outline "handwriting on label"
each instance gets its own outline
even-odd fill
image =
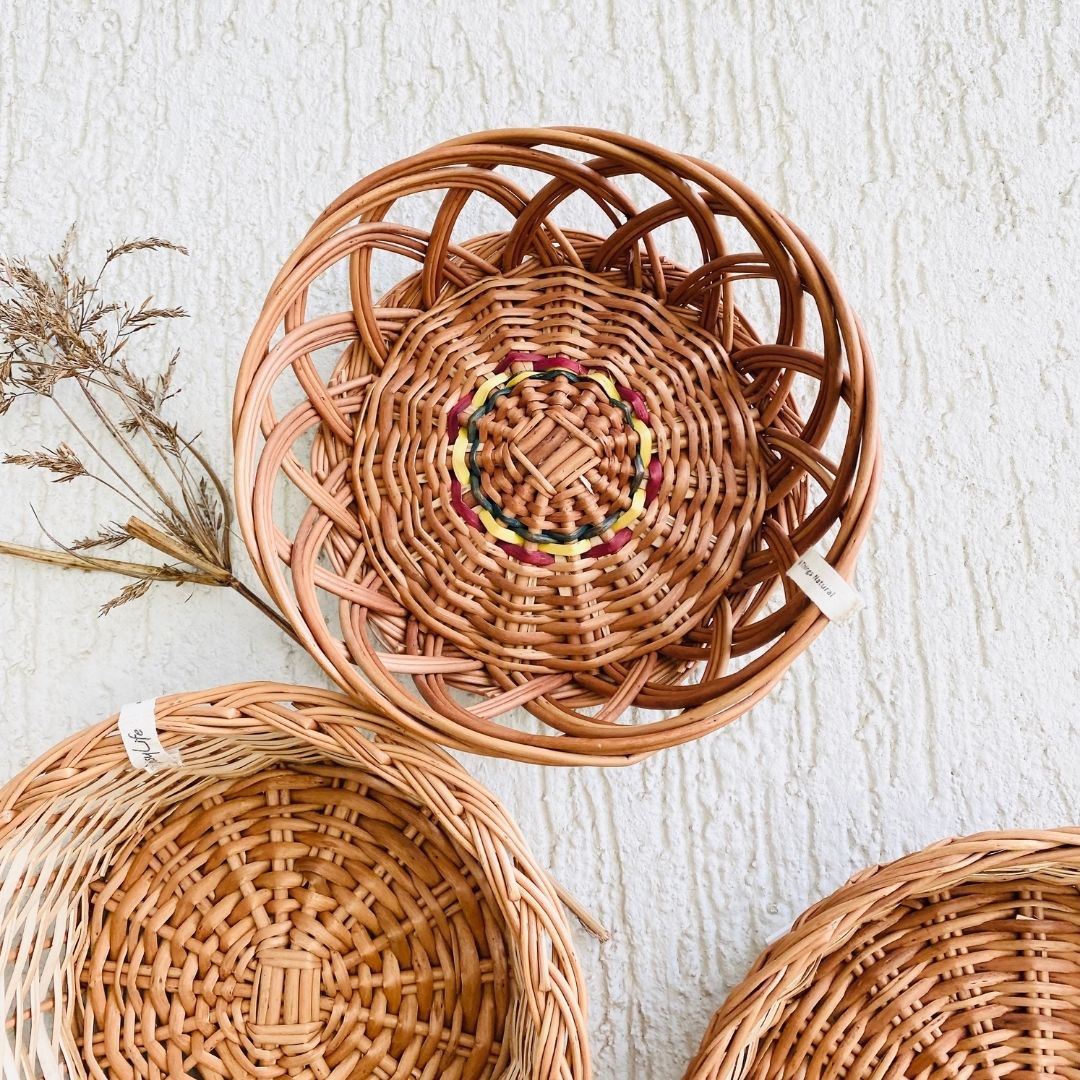
[[[118,725],[122,740],[132,765],[149,772],[155,772],[162,768],[182,765],[181,753],[166,750],[161,743],[157,727],[155,708],[156,698],[125,705],[120,711]]]
[[[800,589],[831,621],[844,622],[862,607],[862,601],[855,589],[823,558],[815,552],[808,551],[787,571],[787,575]]]

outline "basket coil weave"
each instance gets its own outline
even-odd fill
[[[738,716],[765,694],[826,622],[784,573],[814,547],[848,577],[868,523],[878,474],[872,362],[861,329],[824,260],[800,232],[743,185],[708,164],[621,135],[581,129],[503,130],[456,140],[375,172],[326,209],[274,282],[241,364],[234,413],[237,494],[242,532],[263,581],[316,659],[344,689],[452,747],[542,762],[620,763],[698,736]],[[750,283],[767,294],[769,324],[754,329],[739,302]],[[379,297],[378,268],[390,258],[420,265]],[[681,227],[694,251],[692,266],[675,265],[661,245]],[[619,723],[630,708],[676,715]],[[312,296],[337,295],[330,314],[315,313]],[[533,716],[528,727],[509,719],[521,707]]]
[[[886,866],[869,869],[801,916],[790,932],[769,947],[715,1017],[685,1080],[822,1080],[829,1078],[991,1079],[1080,1076],[1080,828],[1053,831],[985,834],[943,842]]]
[[[502,808],[451,759],[331,692],[270,684],[247,684],[157,701],[158,729],[165,749],[182,751],[183,767],[148,774],[130,766],[113,718],[65,741],[0,790],[0,987],[6,1034],[0,1045],[0,1075],[21,1079],[70,1077],[165,1080],[357,1080],[361,1078],[584,1078],[590,1075],[583,988],[560,903]]]

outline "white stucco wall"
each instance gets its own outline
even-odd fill
[[[1074,2],[780,2],[440,3],[198,2],[166,17],[144,0],[57,3],[5,0],[0,38],[0,251],[29,254],[56,246],[73,220],[87,255],[117,237],[156,233],[188,244],[193,254],[130,268],[131,282],[193,312],[172,334],[185,353],[177,411],[223,462],[236,360],[274,272],[317,210],[362,173],[453,134],[509,124],[576,122],[622,129],[711,159],[748,181],[802,225],[831,258],[867,328],[878,358],[887,468],[877,519],[857,577],[868,607],[853,626],[831,628],[766,703],[728,730],[625,771],[554,771],[472,758],[467,765],[506,800],[546,865],[614,931],[607,947],[577,936],[591,995],[592,1037],[599,1078],[677,1078],[712,1011],[769,937],[855,870],[957,831],[1080,822],[1080,654],[1077,336],[1080,331],[1080,5]],[[315,666],[231,595],[165,588],[101,621],[93,614],[114,581],[0,560],[0,774],[5,778],[66,734],[136,697],[259,676],[318,681]],[[8,469],[0,473],[0,536],[30,544],[43,540],[28,503],[63,536],[117,509]],[[19,414],[0,422],[0,447],[11,450],[53,438]]]

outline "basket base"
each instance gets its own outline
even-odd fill
[[[214,782],[155,822],[111,863],[107,878],[92,886],[89,954],[84,969],[84,1055],[111,1078],[131,1077],[132,1062],[149,1063],[168,1078],[341,1077],[412,1074],[487,1077],[498,1072],[510,1006],[510,972],[501,923],[473,875],[430,818],[401,798],[371,785],[352,769],[329,767],[269,768],[249,777]]]
[[[385,361],[378,363],[358,348],[350,353],[334,380],[348,382],[378,371],[355,422],[351,476],[365,568],[377,574],[386,593],[443,649],[450,649],[498,671],[548,675],[553,672],[590,673],[658,653],[706,622],[738,571],[765,514],[768,492],[766,456],[746,394],[750,382],[739,375],[720,339],[703,326],[701,310],[667,304],[619,273],[527,262],[505,276],[485,276],[448,294],[402,329]],[[410,278],[381,301],[405,311],[419,301],[420,282]]]

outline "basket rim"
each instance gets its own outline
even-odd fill
[[[342,692],[268,680],[231,684],[207,690],[164,695],[155,699],[158,736],[167,751],[194,737],[270,733],[290,737],[308,745],[337,764],[371,774],[382,785],[427,811],[448,840],[461,847],[481,874],[502,923],[519,996],[533,1017],[538,1060],[551,1056],[565,1080],[587,1080],[592,1075],[588,1039],[586,990],[558,887],[534,859],[519,828],[496,797],[441,748],[408,733],[379,712],[362,709]],[[120,770],[132,769],[118,732],[118,712],[60,740],[0,787],[0,857],[6,848],[17,854],[22,826],[47,819],[52,801]]]
[[[801,994],[823,958],[843,948],[868,921],[908,900],[948,890],[962,884],[1053,876],[1056,867],[1074,869],[1080,886],[1080,825],[1038,830],[992,830],[946,838],[888,862],[872,865],[852,875],[846,882],[803,912],[785,932],[768,944],[714,1015],[683,1080],[735,1080],[744,1075],[759,1042],[787,1003]]]

